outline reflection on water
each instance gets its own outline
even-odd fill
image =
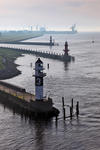
[[[65,71],[68,70],[69,62],[64,62],[64,69]]]
[[[57,125],[54,117],[51,121],[44,122],[43,120],[29,120],[28,118],[24,119],[25,118],[17,114],[13,115],[13,113],[8,109],[4,109],[0,104],[0,148],[3,150],[13,150],[11,149],[25,150],[29,149],[30,150],[51,150],[56,149],[54,150],[62,149],[67,150],[65,149],[76,150],[100,150],[100,140],[99,142],[100,136],[100,40],[99,42],[100,37],[100,33],[85,34],[67,35],[55,35],[54,37],[56,41],[61,44],[57,47],[53,47],[52,51],[57,49],[60,53],[63,48],[64,43],[67,39],[69,43],[70,54],[75,56],[75,63],[65,63],[60,61],[43,58],[41,59],[44,63],[45,71],[47,74],[44,81],[44,95],[50,95],[53,99],[56,106],[60,111],[59,119],[58,119]],[[6,81],[23,87],[29,92],[34,93],[35,89],[34,88],[34,79],[32,76],[33,72],[34,64],[37,58],[32,55],[24,55],[24,57],[21,57],[16,60],[16,63],[22,65],[17,68],[21,70],[22,74]],[[79,120],[75,117],[71,120],[66,118],[66,121],[63,121],[62,116],[62,106],[61,99],[64,95],[66,105],[70,105],[72,97],[74,100],[74,107],[78,100],[80,104],[80,115]],[[39,49],[46,49],[51,49],[47,47],[36,47]],[[95,43],[92,43],[91,40],[94,36]],[[68,109],[66,106],[66,113],[70,111]],[[46,67],[49,62],[49,69]],[[33,67],[29,67],[31,62]],[[47,35],[43,37],[45,39]],[[38,38],[42,40],[42,37]],[[75,106],[74,111],[75,113]]]

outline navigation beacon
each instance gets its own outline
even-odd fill
[[[43,63],[39,57],[35,64],[35,76],[34,74],[35,78],[35,99],[38,100],[43,100],[43,77],[47,76],[46,75],[46,73],[43,73],[44,68],[43,67]]]

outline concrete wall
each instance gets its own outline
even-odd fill
[[[34,101],[30,101],[30,103],[18,98],[11,95],[2,91],[0,91],[0,103],[16,112],[22,114],[30,116],[44,117],[42,118],[47,117],[49,117],[47,118],[58,115],[59,113],[58,109],[57,109],[53,107],[52,106],[52,99],[47,100],[49,101],[45,100],[44,103],[42,100],[41,102],[39,101],[40,102]]]

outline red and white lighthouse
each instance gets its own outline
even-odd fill
[[[69,50],[68,47],[68,42],[67,41],[65,42],[65,46],[64,53],[65,51],[64,55],[68,55]]]
[[[43,72],[44,68],[43,67],[43,63],[39,57],[35,64],[35,99],[38,100],[43,100],[43,77],[47,75],[44,73]]]

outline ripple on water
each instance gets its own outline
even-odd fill
[[[100,150],[100,70],[99,66],[100,62],[100,42],[95,42],[94,44],[91,44],[91,37],[95,36],[95,41],[99,41],[97,40],[100,39],[100,34],[83,34],[82,33],[75,35],[60,35],[55,36],[55,39],[62,44],[58,47],[54,47],[50,50],[49,48],[43,47],[32,46],[31,48],[36,49],[46,50],[45,49],[52,51],[58,49],[57,52],[61,52],[64,48],[63,44],[66,39],[69,41],[70,54],[75,56],[75,63],[65,64],[65,63],[49,59],[43,58],[44,66],[46,69],[47,76],[44,82],[44,93],[52,97],[56,105],[61,112],[59,118],[57,125],[54,118],[48,122],[29,120],[25,120],[25,118],[22,119],[19,115],[15,114],[15,115],[8,109],[3,110],[3,106],[0,105],[0,149],[3,150],[28,150],[26,149],[33,150],[53,150],[53,149],[57,150],[61,149],[62,150],[68,149],[69,150]],[[24,57],[20,57],[15,61],[22,66],[17,67],[22,71],[22,74],[14,78],[5,81],[24,87],[25,87],[28,92],[35,92],[34,84],[35,82],[32,76],[34,66],[34,62],[38,59],[32,55],[24,55]],[[80,107],[80,115],[79,120],[75,117],[71,121],[69,118],[63,121],[62,116],[63,116],[62,111],[62,106],[61,99],[63,95],[65,98],[65,104],[70,105],[71,98],[74,98],[74,112],[76,111],[75,108],[76,102],[79,101]],[[51,64],[49,70],[47,68],[47,63]],[[66,106],[66,108],[66,115],[70,112]],[[33,68],[29,67],[31,62],[33,62]],[[45,35],[44,39],[48,37]]]

